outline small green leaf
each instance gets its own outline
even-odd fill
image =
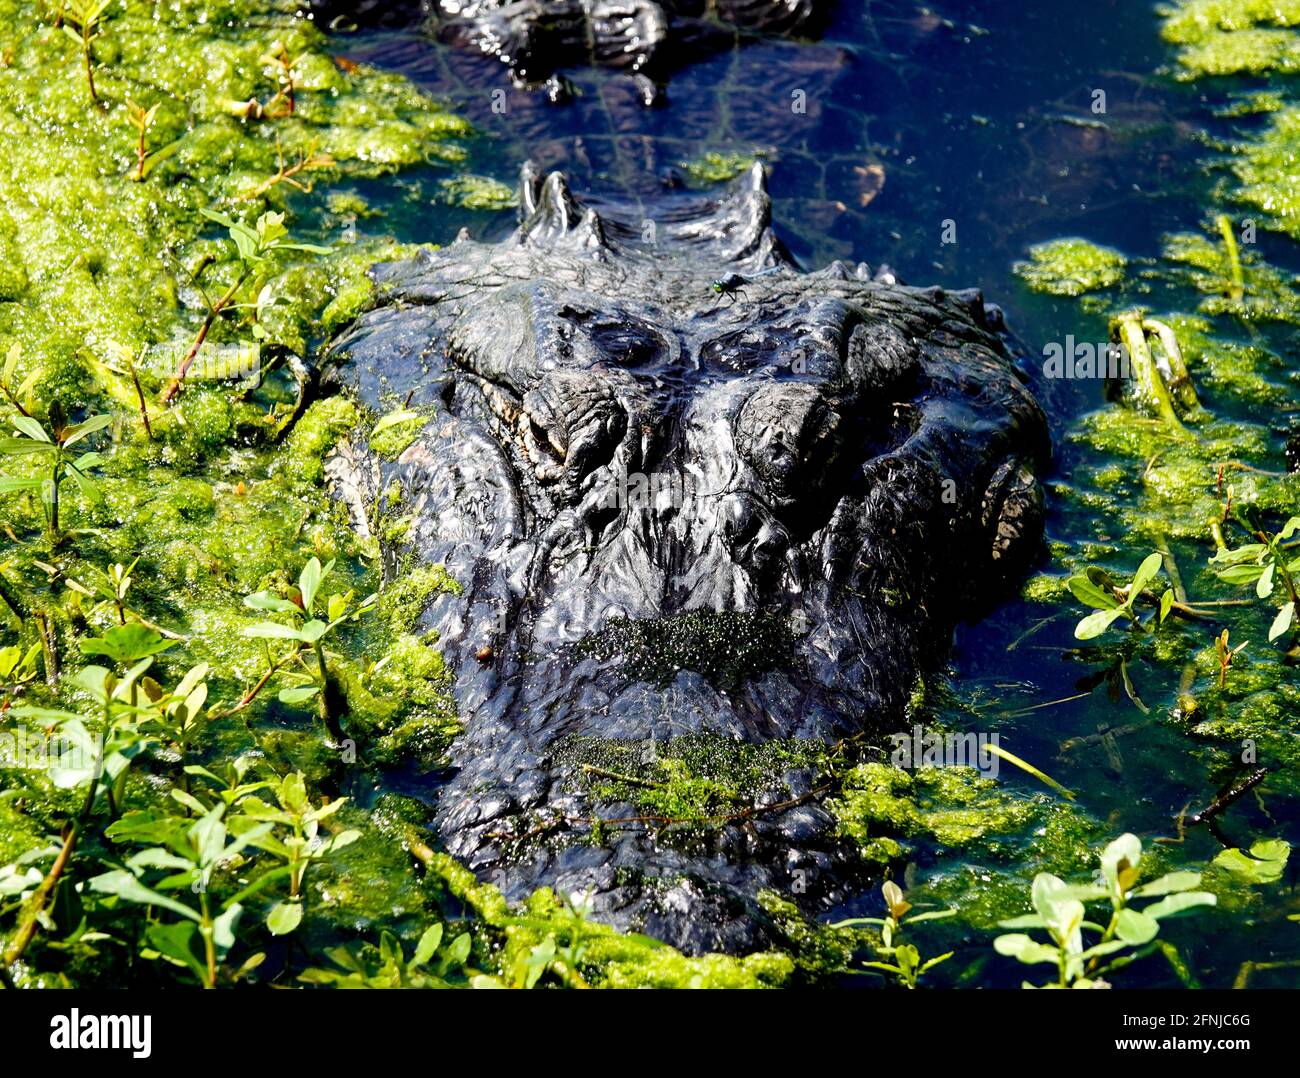
[[[1236,564],[1216,571],[1220,579],[1229,584],[1246,584],[1254,582],[1261,578],[1265,568],[1256,564]]]
[[[1112,610],[1120,606],[1119,602],[1112,593],[1097,585],[1085,575],[1079,575],[1070,578],[1067,584],[1070,591],[1084,604],[1102,610]]]
[[[1131,606],[1147,585],[1161,569],[1163,559],[1161,554],[1153,553],[1142,562],[1133,578],[1125,605]]]
[[[415,954],[411,962],[411,966],[421,966],[427,963],[434,955],[441,941],[444,927],[440,924],[434,924],[423,933],[416,947]]]
[[[1293,622],[1295,613],[1295,602],[1289,601],[1281,607],[1270,628],[1268,638],[1270,642],[1275,640],[1287,632]]]
[[[1264,569],[1256,585],[1256,593],[1259,598],[1266,598],[1272,593],[1276,563],[1270,562]]]
[[[399,410],[388,414],[379,420],[371,432],[372,436],[399,424],[423,419],[419,412],[408,410]]]
[[[1271,839],[1255,840],[1248,853],[1236,848],[1221,851],[1213,860],[1213,864],[1224,869],[1246,882],[1254,884],[1270,883],[1279,880],[1289,857],[1290,845],[1285,840]]]
[[[271,909],[267,915],[266,922],[268,929],[273,936],[281,936],[290,934],[299,926],[303,918],[303,908],[301,902],[278,902]]]
[[[52,440],[45,430],[38,421],[29,416],[18,415],[10,418],[15,428],[32,440],[49,444],[53,444]]]
[[[1217,897],[1209,892],[1189,891],[1169,895],[1145,908],[1142,912],[1145,916],[1157,920],[1200,906],[1217,906]]]
[[[1061,952],[1056,948],[1037,942],[1027,935],[1019,933],[1012,933],[996,937],[992,943],[997,954],[1015,958],[1024,964],[1047,963],[1057,964]]]
[[[303,608],[309,615],[312,611],[316,594],[322,580],[334,563],[323,569],[319,560],[313,556],[306,564],[300,573],[299,584]]]
[[[175,900],[151,890],[144,885],[128,870],[115,870],[90,879],[87,884],[94,891],[118,896],[127,901],[143,905],[153,905],[171,911],[196,922],[200,920],[199,913]]]
[[[1022,915],[1017,917],[1004,920],[998,922],[998,927],[1011,929],[1028,928],[1045,928],[1045,923],[1042,917],[1036,913]]]
[[[298,612],[300,609],[298,605],[289,600],[280,597],[268,591],[263,591],[246,596],[243,601],[245,605],[253,609],[274,612]]]
[[[1100,610],[1084,618],[1077,624],[1074,636],[1080,640],[1089,640],[1101,635],[1115,620],[1125,614],[1125,607],[1118,606],[1109,610]]]
[[[158,953],[173,963],[188,968],[202,983],[206,977],[206,968],[195,947],[198,934],[198,926],[188,921],[183,921],[170,924],[152,924],[146,931],[146,939]]]
[[[69,428],[63,432],[62,442],[65,447],[70,446],[83,439],[91,434],[112,424],[114,419],[113,415],[101,414],[89,418],[82,423]]]
[[[1142,852],[1141,841],[1131,833],[1125,833],[1108,844],[1101,854],[1100,861],[1103,876],[1112,895],[1126,894],[1135,885]]]
[[[88,656],[103,656],[117,663],[128,664],[162,652],[174,646],[176,642],[165,638],[155,630],[135,622],[124,625],[114,626],[104,632],[102,637],[85,639],[81,643],[82,652]]]
[[[320,640],[329,629],[329,624],[314,618],[308,622],[302,627],[298,638],[307,643],[315,643]]]
[[[314,698],[320,691],[319,686],[312,685],[281,689],[277,696],[280,702],[290,705],[300,705]]]
[[[1153,897],[1190,890],[1200,884],[1202,873],[1189,871],[1176,871],[1164,875],[1137,888],[1132,894],[1136,897]]]
[[[1116,934],[1119,939],[1132,946],[1142,946],[1154,939],[1159,933],[1159,925],[1157,920],[1145,913],[1132,909],[1122,909],[1116,919]]]
[[[445,968],[453,968],[463,965],[468,958],[470,952],[472,941],[469,933],[461,933],[448,947],[440,964]]]

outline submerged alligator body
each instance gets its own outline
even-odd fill
[[[590,65],[619,69],[655,81],[691,59],[729,47],[739,39],[756,35],[809,35],[821,28],[831,0],[398,0],[397,4],[359,0],[313,0],[313,11],[327,23],[341,17],[379,25],[427,23],[439,39],[453,47],[475,51],[502,62],[519,84],[540,84],[564,69]]]
[[[331,466],[340,488],[364,504],[397,478],[412,523],[400,552],[445,565],[465,591],[440,597],[423,615],[453,666],[463,730],[453,749],[454,775],[441,793],[435,824],[445,848],[516,900],[541,885],[593,894],[594,916],[692,951],[753,949],[770,941],[756,895],[773,887],[814,911],[846,897],[855,865],[805,772],[794,766],[757,799],[762,806],[682,839],[593,781],[583,745],[667,750],[685,736],[756,746],[778,739],[832,739],[899,728],[918,673],[944,659],[955,622],[974,615],[999,582],[1017,576],[1039,545],[1043,505],[1034,472],[1049,452],[1044,417],[1009,357],[999,314],[976,293],[909,288],[860,264],[801,273],[773,233],[761,165],[716,200],[672,194],[645,207],[577,201],[560,174],[523,173],[520,228],[503,243],[458,242],[373,271],[385,299],[335,342],[331,371],[380,414],[405,401],[437,412],[397,463],[382,465],[359,449]],[[629,821],[592,830],[593,819]]]

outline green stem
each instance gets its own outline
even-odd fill
[[[1154,406],[1161,419],[1181,434],[1186,430],[1175,412],[1169,391],[1151,353],[1139,313],[1130,313],[1118,317],[1118,329],[1121,341],[1127,349],[1133,372],[1136,376],[1140,392],[1146,401]]]
[[[162,403],[167,404],[178,394],[189,370],[213,325],[224,309],[235,297],[238,291],[251,273],[251,268],[246,268],[225,293],[210,308],[193,343],[183,360],[177,373],[168,384],[162,395]]]
[[[204,943],[207,970],[204,989],[213,989],[216,985],[217,966],[214,936],[214,926],[210,915],[208,898],[205,890],[200,894],[201,918],[200,930]]]
[[[51,540],[57,537],[60,529],[59,514],[59,493],[62,477],[63,463],[60,455],[56,460],[52,476],[52,487],[50,519]]]
[[[45,908],[73,855],[81,832],[93,809],[98,782],[98,778],[92,775],[85,800],[77,817],[68,824],[61,849],[49,871],[26,905],[13,939],[3,953],[2,965],[6,969],[19,960],[36,935]]]
[[[1218,228],[1223,239],[1230,266],[1232,285],[1230,289],[1230,298],[1236,301],[1242,300],[1244,293],[1244,279],[1237,242],[1233,233],[1231,221],[1226,215],[1220,215],[1217,219]]]
[[[343,732],[337,718],[334,714],[329,698],[330,689],[327,665],[322,645],[318,639],[313,645],[318,668],[318,675],[320,687],[320,694],[319,714],[331,737],[337,742],[343,741]]]

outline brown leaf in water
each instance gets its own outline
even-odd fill
[[[876,163],[865,166],[855,166],[854,171],[861,180],[860,184],[859,203],[861,207],[867,207],[883,189],[886,177],[884,167]]]

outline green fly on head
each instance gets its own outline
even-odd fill
[[[742,286],[747,283],[747,279],[737,273],[732,273],[723,278],[713,281],[711,286],[716,295],[728,297],[733,305],[736,301],[737,293],[748,300],[748,296],[744,293]]]

